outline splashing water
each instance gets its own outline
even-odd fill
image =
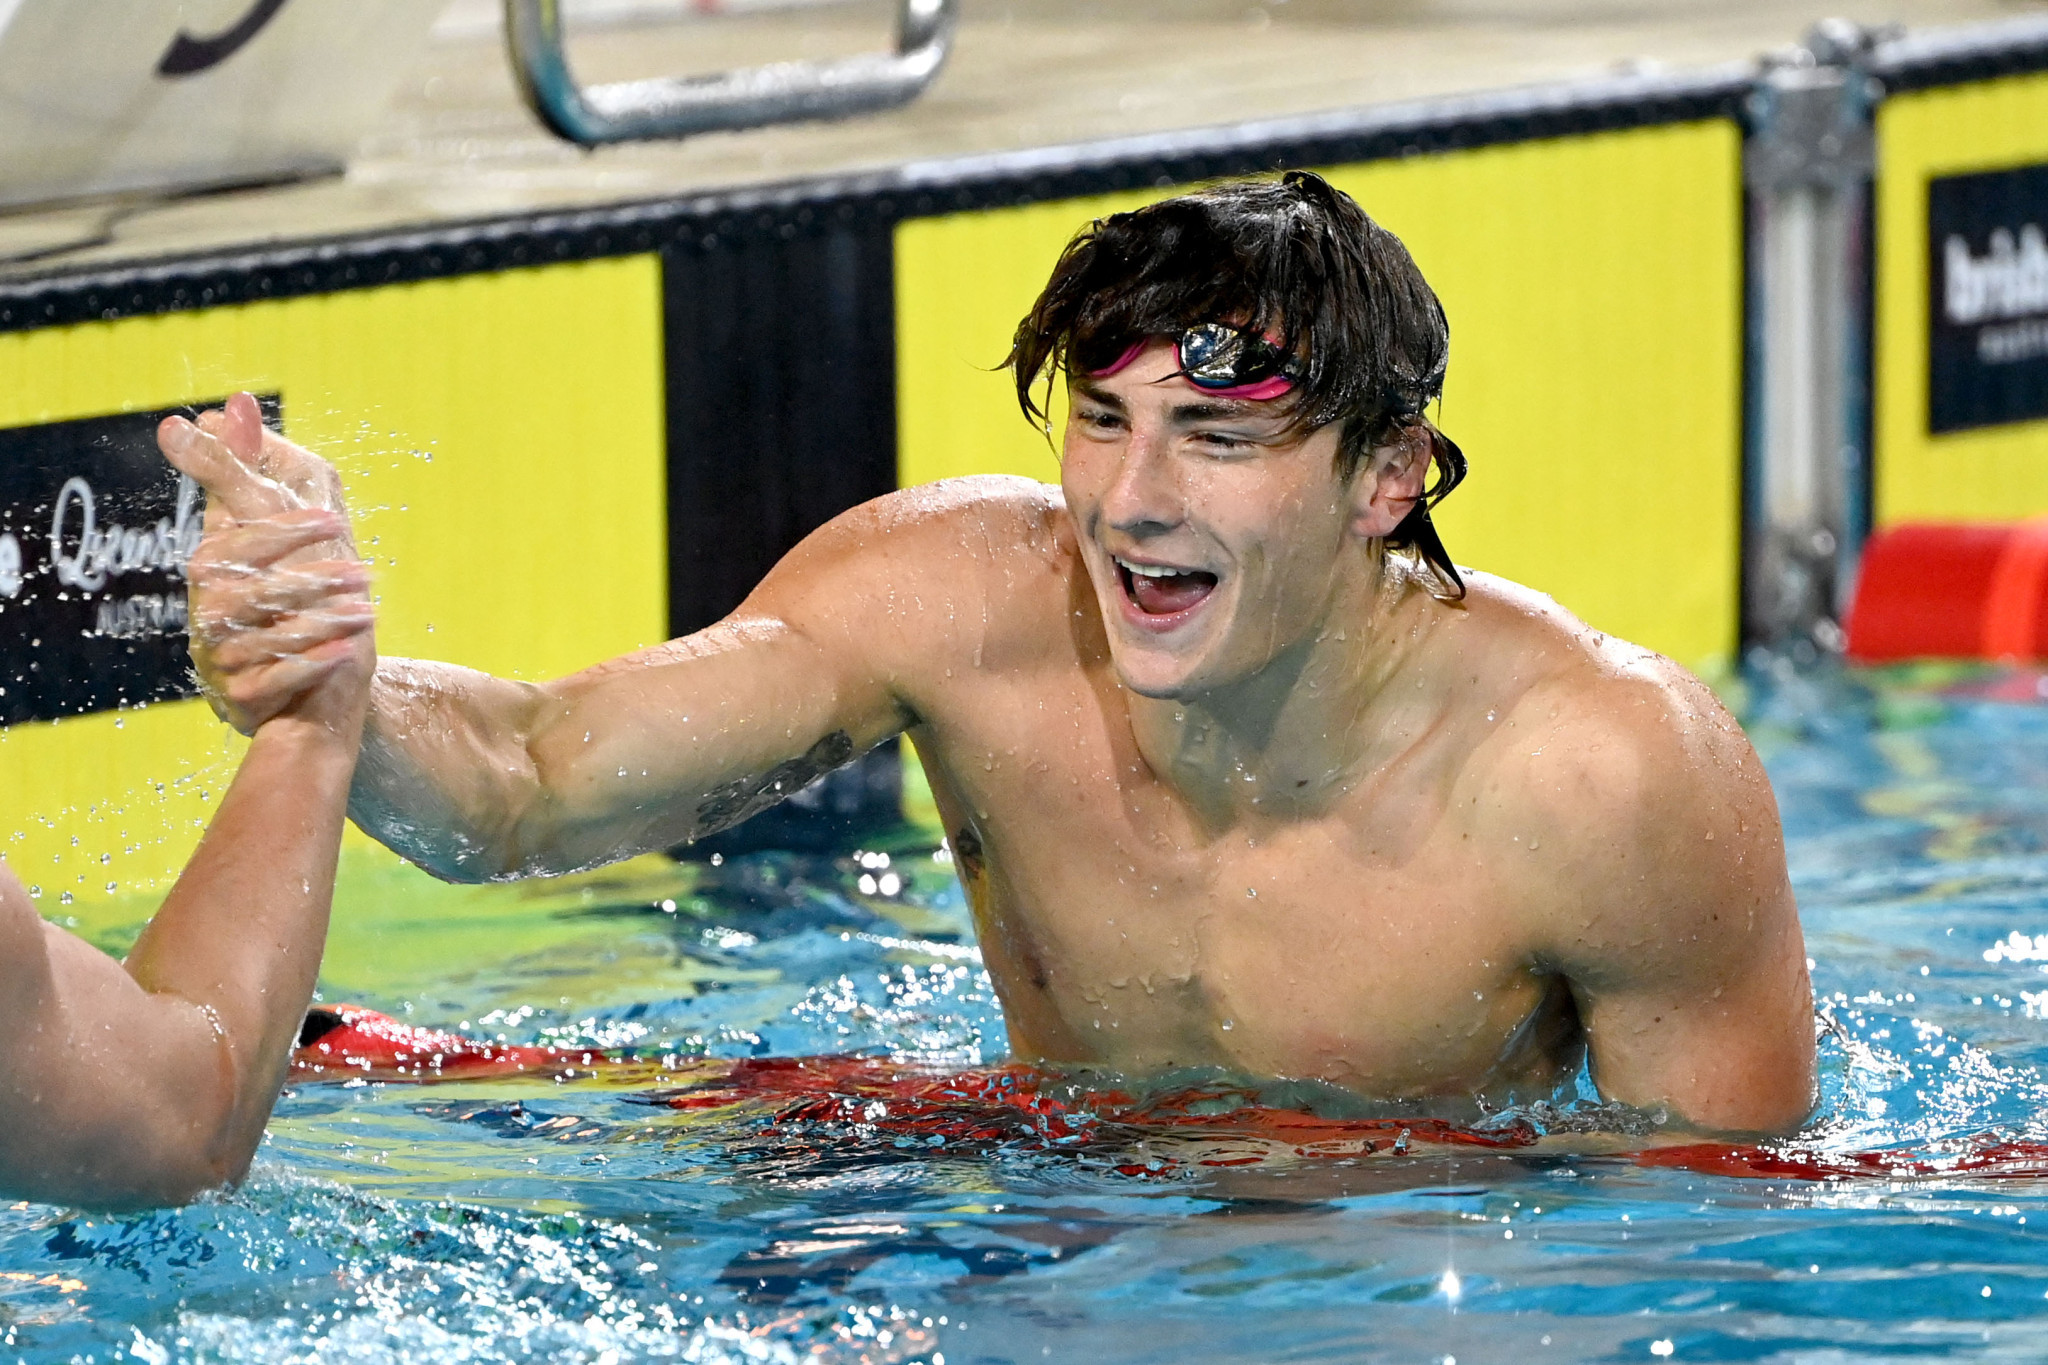
[[[936,837],[824,858],[762,853],[712,866],[631,869],[562,887],[433,888],[357,858],[340,895],[325,990],[421,1025],[570,1051],[628,1048],[646,1068],[632,1078],[485,1077],[421,1086],[367,1080],[294,1082],[247,1188],[184,1211],[117,1218],[22,1206],[0,1212],[0,1347],[23,1360],[1120,1361],[1771,1360],[2035,1359],[2048,1304],[2047,1183],[1922,1168],[1858,1179],[1741,1178],[1519,1145],[1435,1142],[1423,1123],[1394,1124],[1385,1150],[1278,1160],[1254,1101],[1357,1126],[1330,1095],[1181,1076],[1121,1097],[1005,1067],[1000,1017]],[[1986,1135],[2019,1145],[2048,1138],[2048,714],[2031,675],[1919,671],[1870,677],[1749,675],[1741,709],[1778,786],[1819,999],[1825,1100],[1797,1146],[1830,1161],[1878,1148],[1951,1153]],[[1624,1118],[1584,1106],[1503,1116],[1488,1127],[1614,1126]],[[776,1057],[858,1056],[795,1076]]]

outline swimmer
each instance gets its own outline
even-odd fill
[[[1594,630],[1539,593],[1451,562],[1428,514],[1464,473],[1464,456],[1425,416],[1447,369],[1449,330],[1437,299],[1401,243],[1316,175],[1217,186],[1094,223],[1073,240],[1016,335],[1009,361],[1026,414],[1042,419],[1041,380],[1068,390],[1060,486],[986,476],[903,490],[850,511],[808,537],[725,622],[547,685],[510,682],[444,664],[388,659],[379,664],[350,810],[363,829],[445,879],[474,880],[556,874],[703,837],[742,820],[893,734],[912,738],[942,815],[1018,1061],[1145,1072],[1192,1066],[1325,1081],[1380,1101],[1451,1117],[1551,1095],[1586,1059],[1603,1097],[1667,1115],[1672,1130],[1767,1135],[1799,1126],[1815,1100],[1811,992],[1774,798],[1755,752],[1707,688],[1670,661]],[[273,694],[217,660],[207,675],[247,729],[271,715]],[[242,621],[261,582],[200,583],[201,610]],[[1560,556],[1594,527],[1555,526]],[[273,436],[279,464],[319,465]]]
[[[239,599],[289,649],[258,659],[215,618],[194,618],[228,672],[264,690],[267,713],[193,858],[123,963],[42,919],[21,881],[0,868],[0,1187],[8,1196],[102,1209],[178,1203],[242,1178],[263,1133],[314,983],[325,934],[340,836],[374,657],[364,571],[351,552],[338,560],[320,546],[347,543],[346,518],[253,471],[261,426],[255,403],[245,396],[204,420],[212,435],[196,449],[175,428],[161,435],[175,462],[219,490],[208,509],[206,541],[187,569],[194,585],[253,572],[289,589],[290,606],[265,608],[253,596]],[[206,464],[216,456],[235,463],[231,479]]]

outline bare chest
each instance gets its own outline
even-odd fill
[[[977,920],[984,955],[1003,1000],[1014,1046],[1022,1056],[1148,1069],[1218,1065],[1256,1074],[1321,1078],[1370,1095],[1405,1098],[1496,1091],[1547,1077],[1570,1061],[1558,1014],[1569,1007],[1557,982],[1536,972],[1495,868],[1423,793],[1384,793],[1385,811],[1349,806],[1320,818],[1265,822],[1219,834],[1205,830],[1115,735],[1075,707],[1076,716],[1042,715],[1030,741],[953,750],[932,777]]]

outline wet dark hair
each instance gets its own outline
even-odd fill
[[[1424,408],[1440,395],[1448,360],[1448,325],[1440,303],[1400,240],[1369,218],[1354,200],[1311,172],[1291,171],[1278,179],[1229,182],[1094,221],[1067,244],[1044,290],[1019,326],[1006,365],[1012,370],[1020,406],[1035,426],[1047,424],[1047,404],[1033,394],[1038,381],[1108,368],[1136,342],[1219,321],[1276,340],[1293,356],[1299,378],[1290,398],[1289,425],[1302,434],[1339,422],[1339,469],[1348,477],[1368,454],[1401,428],[1425,427],[1436,477],[1386,540],[1388,547],[1413,550],[1461,598],[1465,589],[1429,518],[1429,510],[1463,480],[1467,463],[1456,445],[1425,421]]]

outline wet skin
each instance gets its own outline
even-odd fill
[[[1075,385],[1060,487],[978,478],[904,491],[849,512],[798,546],[720,626],[544,686],[509,683],[445,665],[383,661],[350,809],[365,829],[443,876],[469,879],[565,871],[697,837],[827,757],[907,731],[931,777],[1018,1057],[1144,1070],[1197,1065],[1315,1079],[1444,1114],[1546,1094],[1588,1048],[1603,1093],[1707,1130],[1758,1132],[1796,1127],[1812,1103],[1813,1042],[1809,991],[1774,799],[1751,747],[1706,688],[1669,661],[1591,630],[1542,596],[1476,572],[1463,604],[1438,601],[1382,545],[1427,475],[1421,441],[1385,446],[1348,479],[1338,471],[1334,431],[1291,437],[1271,404],[1220,403],[1179,380],[1162,345],[1115,375]],[[262,717],[262,689],[243,688],[241,724]],[[227,590],[208,609],[233,615]]]

